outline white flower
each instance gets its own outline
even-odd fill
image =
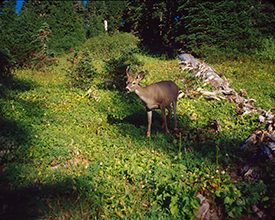
[[[103,162],[100,162],[100,166],[104,165],[103,164]]]

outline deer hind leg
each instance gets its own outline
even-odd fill
[[[168,111],[168,113],[166,117],[166,121],[168,124],[168,121],[171,115],[172,111],[170,106],[169,106],[167,107],[166,107]],[[165,125],[163,121],[162,127],[162,129]]]
[[[150,137],[151,124],[152,120],[152,111],[147,111],[147,115],[148,125],[147,135],[145,136]]]
[[[169,111],[167,116],[166,118],[165,111],[165,107],[161,106],[160,109],[161,107],[161,112],[163,121],[162,128],[165,127],[166,133],[170,133],[169,132],[167,125],[167,120],[170,114],[171,114],[171,109],[169,105],[169,109],[167,106],[168,111]]]

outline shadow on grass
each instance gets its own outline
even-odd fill
[[[31,125],[24,120],[27,117],[39,117],[43,112],[37,102],[28,102],[18,97],[18,94],[31,90],[37,86],[30,80],[28,81],[20,80],[14,77],[0,78],[0,180],[1,178],[0,187],[0,215],[2,219],[14,219],[12,218],[4,218],[2,217],[11,206],[11,204],[16,204],[21,194],[16,190],[14,190],[14,187],[17,183],[16,179],[20,179],[21,172],[11,169],[21,165],[22,164],[28,162],[31,167],[31,160],[29,159],[30,151],[29,147],[31,146],[33,140]],[[17,215],[18,219],[24,219]],[[8,173],[4,171],[8,169]],[[17,209],[12,211],[15,213]],[[16,195],[16,198],[13,196]]]
[[[0,220],[30,219],[31,220],[39,218],[68,218],[86,219],[95,218],[100,212],[103,190],[101,184],[97,184],[93,181],[94,171],[98,176],[97,163],[84,171],[90,173],[76,178],[69,175],[64,175],[61,170],[50,171],[48,174],[53,176],[41,180],[39,177],[37,164],[33,164],[31,147],[35,151],[36,144],[35,131],[32,127],[32,124],[40,124],[44,115],[43,104],[41,101],[30,101],[20,98],[20,94],[31,90],[39,86],[30,80],[28,81],[21,80],[15,78],[10,78],[0,79],[0,181]],[[51,216],[53,212],[57,216]]]
[[[43,110],[40,107],[39,103],[31,101],[28,102],[18,97],[18,94],[31,90],[37,86],[31,80],[27,81],[21,80],[12,77],[10,78],[5,78],[1,79],[0,84],[0,127],[0,162],[1,166],[5,166],[3,164],[17,160],[25,160],[30,152],[28,148],[32,140],[32,134],[31,125],[25,121],[26,118],[38,117],[43,114]]]
[[[191,152],[195,153],[200,158],[206,158],[216,165],[217,157],[220,165],[227,165],[231,162],[235,163],[238,159],[242,157],[242,152],[238,151],[244,140],[239,137],[237,131],[218,131],[218,127],[213,126],[212,120],[209,119],[208,123],[202,126],[195,125],[188,114],[181,115],[177,113],[178,129],[177,133],[173,131],[174,123],[173,115],[172,114],[168,121],[168,128],[171,134],[166,134],[164,128],[161,128],[162,122],[162,118],[160,110],[153,110],[151,133],[151,137],[150,139],[152,144],[165,151],[169,151],[177,154],[179,150],[179,144],[181,143],[182,150],[186,153]],[[147,116],[145,108],[139,104],[135,101],[128,104],[133,111],[125,113],[125,117],[121,119],[115,115],[109,114],[107,118],[109,124],[116,125],[117,131],[121,133],[121,135],[129,135],[133,141],[146,140],[147,124]],[[120,102],[129,102],[130,96],[126,100],[124,94],[117,96],[118,100],[120,97]]]
[[[103,200],[104,198],[103,185],[97,184],[93,181],[93,176],[89,178],[87,174],[77,178],[69,176],[61,178],[57,183],[52,183],[54,181],[49,181],[50,183],[43,183],[38,178],[33,181],[26,187],[17,187],[20,188],[15,190],[7,189],[1,190],[0,201],[1,207],[0,220],[15,220],[22,219],[26,220],[41,219],[57,219],[61,218],[72,219],[93,219],[100,214]],[[56,176],[62,177],[62,173],[55,173]]]

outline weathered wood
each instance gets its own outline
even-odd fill
[[[239,93],[229,86],[229,81],[223,75],[224,81],[220,76],[220,74],[217,74],[213,67],[203,62],[201,62],[194,58],[191,54],[185,53],[179,55],[178,54],[178,58],[183,61],[179,62],[182,71],[192,71],[191,75],[192,74],[204,81],[203,87],[209,84],[211,84],[216,90],[212,92],[199,88],[193,93],[197,92],[203,96],[208,99],[214,99],[219,101],[222,99],[227,99],[231,102],[236,104],[238,111],[245,115],[255,112],[260,113],[259,120],[259,124],[264,123],[266,124],[266,130],[258,130],[251,135],[244,143],[239,149],[245,150],[250,146],[256,157],[260,158],[265,155],[273,162],[275,162],[275,119],[275,113],[271,112],[271,110],[265,111],[265,110],[255,106],[254,104],[256,100],[248,97],[246,91],[241,88]]]

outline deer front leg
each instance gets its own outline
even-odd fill
[[[147,109],[147,114],[148,126],[147,135],[145,136],[150,137],[151,124],[152,120],[152,111],[148,111]]]
[[[166,133],[169,133],[169,131],[167,126],[167,122],[165,114],[165,107],[161,106],[160,109],[161,107],[161,111],[163,122],[162,127],[165,127]],[[168,114],[169,116],[169,113]]]

